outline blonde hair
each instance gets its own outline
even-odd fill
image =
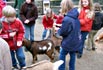
[[[53,20],[54,16],[53,12],[51,8],[47,8],[46,11],[45,16],[46,14],[46,18],[48,21],[47,16],[49,14],[51,14],[51,20],[52,18]]]
[[[97,11],[101,11],[102,10],[101,7],[100,3],[94,3],[94,10]]]
[[[90,9],[91,12],[94,8],[93,5],[93,0],[88,0]],[[82,0],[80,0],[79,3],[80,10],[83,6],[82,5]]]
[[[8,5],[4,7],[2,11],[3,15],[6,17],[15,17],[16,16],[16,12],[14,8],[12,6]]]
[[[72,1],[73,0],[62,0],[61,3],[62,14],[63,13],[65,14],[74,7],[74,5]]]
[[[47,15],[48,14],[52,14],[52,9],[51,8],[47,8],[46,11],[45,15],[46,14]]]
[[[88,0],[89,4],[89,8],[91,9],[87,10],[86,14],[87,12],[86,17],[87,17],[91,19],[93,19],[95,14],[94,13],[93,0]],[[80,0],[79,3],[79,10],[81,10],[83,8],[82,1],[83,0]]]

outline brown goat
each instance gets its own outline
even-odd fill
[[[61,37],[57,37],[55,31],[54,27],[53,29],[52,27],[51,39],[53,41],[55,48],[59,53],[60,49],[62,38]]]
[[[25,46],[26,47],[28,51],[30,51],[33,57],[33,62],[34,64],[36,59],[37,61],[37,54],[45,54],[52,60],[50,61],[54,60],[53,54],[54,52],[54,45],[53,41],[48,39],[44,40],[31,42],[30,40],[24,39],[23,42],[23,46]]]

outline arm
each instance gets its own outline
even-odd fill
[[[33,21],[37,19],[38,17],[38,10],[36,6],[34,6],[34,16],[33,17],[29,19],[29,21]]]
[[[25,7],[24,3],[21,7],[20,11],[20,15],[21,19],[23,22],[23,24],[26,19],[26,17],[24,15],[24,8],[25,10],[24,5]]]
[[[101,12],[102,17],[101,20],[102,18],[102,23],[101,27],[103,27],[103,14]]]
[[[46,29],[47,25],[47,21],[46,16],[43,16],[42,21],[42,23],[45,29]]]
[[[54,15],[54,19],[57,19],[58,17],[55,13]]]
[[[19,20],[20,21],[18,27],[19,27],[18,31],[17,35],[18,33],[17,37],[17,41],[22,41],[24,37],[24,27],[21,21]]]
[[[82,25],[88,24],[87,23],[92,21],[94,19],[92,19],[85,17],[81,19],[79,19],[81,24]]]
[[[94,17],[94,12],[92,11],[88,11],[88,12],[84,14],[84,17],[82,13],[80,14],[79,18],[81,25],[84,25],[88,23],[89,22],[93,21]]]
[[[103,39],[103,33],[101,33],[96,39],[95,41],[97,42],[98,41],[102,39]]]
[[[71,31],[73,27],[72,26],[71,22],[69,21],[64,21],[63,19],[62,25],[60,29],[58,31],[59,34],[64,37],[68,35]]]

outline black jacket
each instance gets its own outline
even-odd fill
[[[94,20],[93,21],[92,30],[99,30],[102,26],[103,28],[103,14],[98,11],[96,11],[95,14]]]
[[[27,19],[30,21],[29,24],[26,25],[29,25],[35,24],[35,21],[38,17],[38,12],[37,8],[35,4],[33,4],[33,2],[29,4],[28,4],[25,2],[21,7],[20,12],[20,16],[23,23],[25,23],[23,22]]]

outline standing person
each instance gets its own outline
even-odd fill
[[[25,0],[15,0],[14,8],[16,8],[20,10],[22,3],[24,3]]]
[[[12,70],[12,62],[10,52],[9,46],[7,42],[3,39],[0,37],[0,70]],[[2,31],[2,23],[0,23],[0,35]]]
[[[62,24],[62,21],[64,17],[64,13],[63,15],[61,8],[59,11],[59,13],[57,19],[56,18],[56,23],[54,25],[55,32],[57,37],[58,37],[58,33],[57,32],[60,28]]]
[[[93,39],[98,30],[102,27],[103,27],[103,14],[101,12],[101,7],[99,3],[95,3],[94,6],[94,10],[95,14],[93,22],[92,29],[89,34],[88,43],[87,49],[89,50],[90,49],[95,50],[96,49],[94,44]]]
[[[23,50],[21,46],[22,46],[22,42],[24,35],[24,28],[21,21],[20,20],[16,18],[16,12],[14,8],[8,5],[4,7],[2,13],[3,11],[4,20],[3,18],[2,25],[3,23],[3,28],[1,34],[2,35],[3,34],[7,34],[8,36],[8,38],[3,38],[6,40],[10,47],[10,50],[12,59],[12,63],[13,65],[12,66],[17,69],[18,69],[17,61],[18,63],[19,61],[19,65],[21,69],[25,66],[26,66],[25,60],[25,56]],[[16,58],[17,56],[17,60]]]
[[[25,37],[26,39],[30,39],[30,41],[34,41],[34,32],[35,22],[38,17],[38,11],[36,5],[34,4],[34,0],[26,0],[25,2],[21,7],[20,12],[20,16],[25,28]]]
[[[80,22],[78,18],[79,13],[78,12],[76,8],[74,8],[73,3],[71,0],[62,0],[61,5],[62,12],[65,13],[64,19],[63,19],[61,28],[58,30],[59,35],[63,37],[63,39],[61,43],[61,47],[60,52],[59,59],[64,61],[64,62],[59,68],[59,70],[65,70],[66,63],[65,59],[66,61],[66,56],[69,52],[70,57],[69,66],[69,70],[75,70],[75,66],[76,56],[76,52],[80,50],[81,46],[81,35],[80,26]]]
[[[52,26],[53,28],[54,19],[58,18],[57,17],[53,12],[52,9],[48,8],[47,10],[46,8],[46,13],[43,17],[42,19],[42,23],[44,27],[44,30],[42,35],[42,39],[46,39],[45,38],[47,34],[47,31],[50,31],[49,36],[50,37]]]
[[[82,46],[81,44],[82,48],[78,54],[77,53],[77,58],[81,58],[83,53],[84,44],[86,39],[86,37],[90,31],[92,27],[92,24],[94,15],[93,8],[93,4],[92,0],[80,0],[79,4],[80,3],[79,13],[80,11],[79,15],[79,19],[81,24],[81,28],[82,40]]]
[[[24,3],[25,0],[15,0],[14,8],[16,9],[17,13],[17,17],[21,18],[20,17],[20,13],[19,15],[20,11],[20,10],[22,3]]]
[[[6,7],[6,3],[2,0],[0,0],[0,19],[2,16],[2,10],[5,5]]]

